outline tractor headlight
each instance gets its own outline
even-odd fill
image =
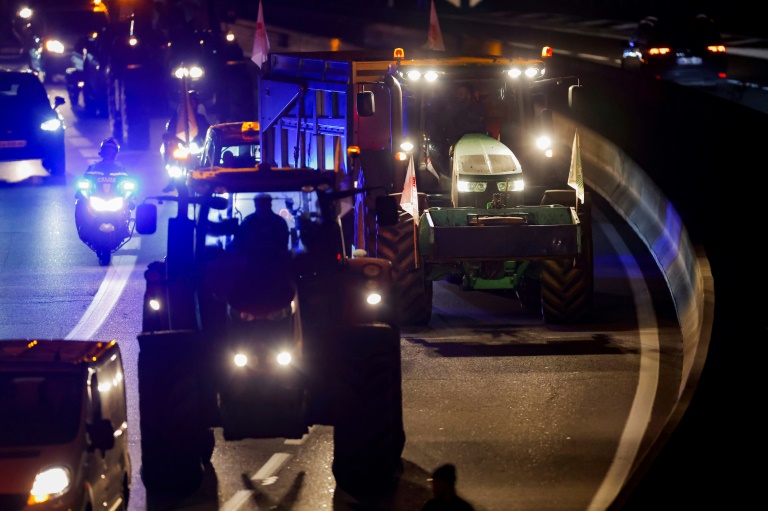
[[[36,475],[34,481],[27,503],[30,505],[44,503],[64,493],[69,489],[71,482],[71,477],[70,472],[67,468],[60,466],[47,468]]]
[[[552,141],[550,137],[546,135],[541,135],[543,136],[539,136],[536,140],[536,145],[539,149],[544,150],[550,149],[552,145]]]
[[[459,192],[485,192],[488,183],[484,182],[470,181],[459,180],[457,183],[457,188]]]
[[[513,191],[524,191],[524,182],[522,178],[520,179],[516,179],[514,180],[497,182],[497,187],[498,191],[502,192]]]

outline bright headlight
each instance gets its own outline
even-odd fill
[[[517,78],[521,76],[522,72],[520,69],[516,68],[513,68],[508,71],[508,75],[513,78]]]
[[[56,40],[48,40],[45,44],[46,50],[53,53],[62,54],[64,53],[64,45],[60,41]]]
[[[246,366],[248,362],[248,358],[245,354],[239,353],[234,356],[233,360],[234,364],[238,367],[244,367]]]
[[[507,191],[520,191],[524,190],[524,183],[523,179],[517,179],[515,180],[498,182],[497,187],[498,191],[502,192]]]
[[[36,504],[45,502],[56,496],[61,494],[68,490],[71,483],[69,470],[63,467],[54,467],[43,470],[36,475],[28,500],[28,504]]]
[[[61,128],[61,121],[58,119],[50,119],[40,124],[40,128],[45,131],[55,131]]]
[[[107,200],[101,198],[97,196],[91,196],[90,199],[90,204],[92,208],[96,211],[101,212],[115,212],[121,210],[123,207],[123,198],[117,197]]]
[[[148,303],[150,308],[155,311],[156,311],[160,310],[161,306],[160,300],[156,299],[150,299]]]
[[[539,73],[538,69],[534,67],[530,67],[525,69],[525,74],[528,78],[532,78],[536,77]]]
[[[276,359],[278,363],[278,364],[282,366],[286,366],[290,364],[292,360],[292,357],[290,353],[286,351],[278,353]]]
[[[170,177],[173,178],[177,178],[182,176],[183,174],[183,169],[182,169],[178,166],[171,165],[167,165],[166,168]]]
[[[459,192],[482,192],[486,191],[487,183],[484,182],[466,181],[459,180],[457,184],[457,188]]]
[[[189,69],[189,76],[194,79],[199,78],[203,76],[204,72],[202,68],[195,66],[194,66]]]
[[[173,75],[177,78],[181,79],[183,77],[188,76],[188,71],[187,69],[183,67],[178,67],[180,68],[175,69],[173,73]]]
[[[542,135],[544,136],[539,136],[536,140],[536,146],[540,149],[545,150],[551,147],[552,143],[551,138],[546,135]]]
[[[193,142],[191,142],[189,146],[189,151],[193,154],[200,154],[202,151],[202,147],[200,147],[197,143]]]
[[[406,73],[406,77],[410,80],[415,81],[420,79],[421,77],[421,72],[417,70],[411,70]]]
[[[91,187],[91,181],[87,179],[79,179],[76,184],[77,189],[82,190],[89,190]]]
[[[433,82],[437,80],[439,76],[437,72],[433,71],[427,71],[424,76],[425,80],[430,81],[428,82]]]
[[[372,305],[376,305],[380,303],[382,301],[382,297],[379,293],[375,292],[373,292],[368,295],[366,300],[368,304]]]

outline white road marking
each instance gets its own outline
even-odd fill
[[[249,490],[238,490],[232,498],[231,498],[219,508],[219,511],[237,511],[244,503],[248,501],[253,493],[253,491]]]
[[[270,485],[277,481],[277,477],[275,475],[290,458],[290,454],[286,453],[275,453],[250,479],[253,483],[264,485]],[[239,490],[226,502],[219,508],[219,511],[236,511],[248,501],[254,492],[251,490]]]
[[[290,458],[290,454],[286,453],[275,453],[259,471],[250,478],[252,482],[259,482],[267,479],[273,476],[285,463]]]
[[[111,263],[106,275],[91,303],[78,323],[66,337],[66,339],[88,340],[92,339],[116,304],[126,285],[135,265],[137,259],[137,255],[113,255]],[[138,250],[140,246],[140,237],[133,237],[119,250]]]
[[[659,354],[660,344],[651,297],[640,270],[633,259],[619,257],[629,281],[636,308],[640,341],[640,363],[637,386],[632,405],[613,460],[606,475],[586,511],[601,511],[607,509],[613,502],[626,481],[651,418],[652,409],[658,385],[659,373]],[[600,213],[596,212],[600,220],[599,225],[618,254],[628,254],[629,250],[614,228],[604,219]]]

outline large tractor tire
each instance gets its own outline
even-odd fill
[[[335,405],[333,474],[340,488],[359,499],[363,503],[377,501],[391,493],[403,471],[402,454],[405,442],[402,408],[401,361],[399,328],[384,324],[354,326],[337,335],[336,369],[334,375],[338,392]]]
[[[190,493],[200,486],[203,475],[203,464],[209,462],[212,451],[211,433],[205,418],[210,416],[205,397],[205,386],[210,384],[206,374],[205,361],[209,359],[202,350],[203,345],[197,332],[163,332],[152,334],[139,334],[140,351],[138,365],[142,459],[141,468],[142,481],[149,492],[174,493]]]
[[[574,259],[562,259],[546,260],[542,262],[540,276],[542,315],[545,322],[549,324],[564,324],[584,321],[592,310],[594,291],[593,249],[591,215],[591,198],[585,193],[585,203],[578,205],[578,214],[582,228],[581,253]],[[555,204],[570,205],[576,202],[575,191],[561,190],[553,191],[548,189],[542,200],[542,204]]]
[[[424,325],[430,322],[432,312],[433,282],[426,279],[423,267],[417,267],[415,258],[416,254],[413,219],[409,213],[400,211],[397,225],[389,227],[378,226],[377,231],[375,256],[392,261],[394,277],[399,290],[398,303],[398,323],[404,325]]]

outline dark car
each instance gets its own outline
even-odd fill
[[[704,15],[688,17],[647,17],[640,21],[631,38],[625,43],[621,63],[623,69],[639,71],[656,78],[673,81],[685,85],[712,87],[723,83],[727,75],[727,55],[720,31],[712,19]]]
[[[87,38],[103,30],[110,23],[107,10],[103,3],[84,2],[76,4],[66,2],[64,3],[54,3],[38,9],[21,10],[17,15],[23,22],[21,33],[26,45],[40,44],[42,48],[41,62],[45,82],[51,82],[57,77],[64,77],[67,69],[72,66],[72,56],[81,52]]]
[[[37,75],[30,71],[8,71],[0,70],[0,111],[4,113],[0,118],[0,162],[31,160],[39,160],[46,171],[54,178],[65,178],[65,150],[64,137],[65,127],[63,118],[57,110],[65,102],[64,98],[56,96],[52,107],[44,86]]]

